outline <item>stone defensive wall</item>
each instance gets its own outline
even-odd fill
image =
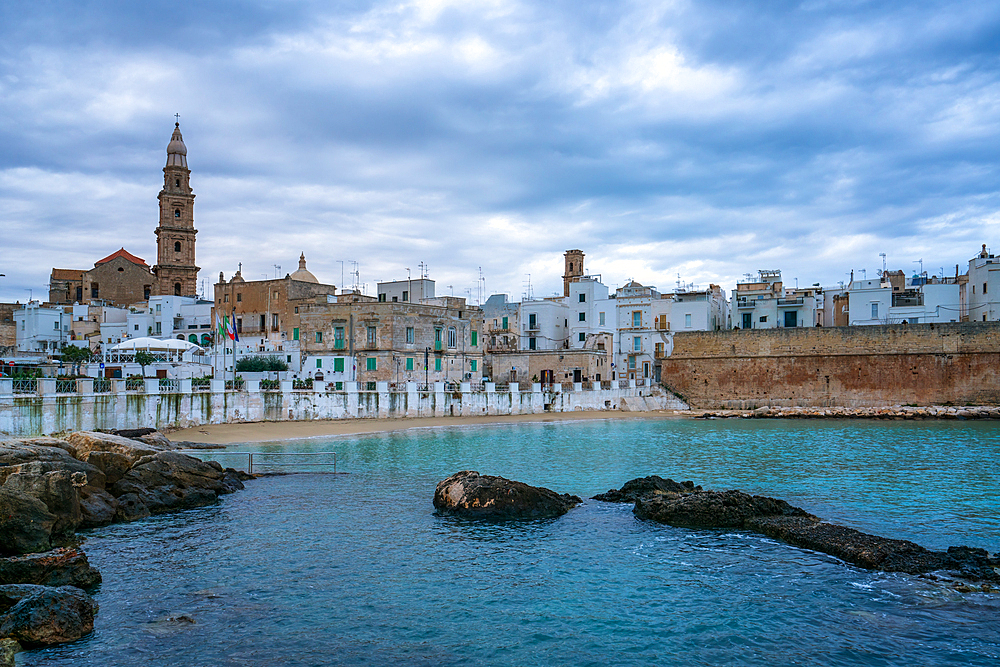
[[[674,334],[672,355],[662,360],[661,379],[664,385],[695,409],[753,409],[765,406],[850,407],[897,405],[1000,405],[1000,322],[971,322],[963,323],[765,329],[710,332],[681,332]]]
[[[114,379],[106,389],[100,382],[95,393],[95,380],[73,380],[39,379],[30,386],[17,386],[7,377],[0,381],[0,434],[15,436],[48,435],[70,431],[125,429],[149,427],[158,429],[185,428],[204,424],[329,419],[357,419],[536,414],[585,410],[642,411],[688,408],[684,403],[657,386],[643,386],[641,380],[609,383],[554,385],[531,384],[522,389],[514,382],[504,386],[488,383],[475,389],[468,382],[448,387],[440,382],[423,389],[413,382],[392,391],[388,383],[379,382],[370,390],[363,390],[358,383],[343,383],[341,390],[333,391],[318,382],[315,389],[293,389],[293,381],[281,382],[277,389],[262,392],[259,381],[247,381],[234,391],[232,383],[214,379],[207,387],[192,388],[191,380],[147,380],[138,384]]]

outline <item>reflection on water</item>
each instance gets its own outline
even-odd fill
[[[1000,601],[996,595],[956,592],[927,579],[862,571],[827,557],[739,531],[694,531],[638,522],[627,506],[589,501],[557,520],[481,523],[436,515],[431,504],[435,482],[460,469],[474,469],[589,497],[636,476],[657,473],[715,488],[738,488],[782,497],[823,516],[863,529],[938,547],[961,543],[1000,549],[996,472],[999,428],[981,423],[695,421],[612,421],[447,429],[263,445],[259,449],[336,450],[346,475],[298,475],[257,480],[219,505],[93,531],[84,548],[104,575],[97,630],[89,639],[64,647],[20,654],[21,665],[551,665],[644,665],[681,660],[693,664],[996,664],[1000,656]]]

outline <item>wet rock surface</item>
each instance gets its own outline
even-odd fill
[[[0,585],[13,584],[31,584],[49,586],[73,586],[86,590],[92,589],[100,584],[102,580],[100,573],[90,565],[86,555],[77,548],[60,548],[46,552],[0,558]]]
[[[149,511],[154,514],[207,505],[216,502],[219,495],[230,493],[243,485],[233,476],[227,478],[225,470],[218,463],[201,461],[196,458],[174,452],[160,452],[139,459],[127,474],[110,487],[110,493],[118,497],[130,494],[136,496]],[[234,481],[240,485],[234,488]]]
[[[752,410],[740,409],[707,410],[693,415],[699,419],[740,418],[750,419],[769,418],[813,419],[836,419],[943,420],[1000,419],[1000,406],[913,406],[894,405],[886,406],[845,407],[841,406],[819,407],[806,407],[764,406]]]
[[[94,619],[98,607],[95,601],[83,591],[73,586],[54,587],[24,584],[0,585],[0,637],[12,638],[25,646],[44,646],[74,641],[93,631]]]
[[[502,519],[534,519],[560,516],[582,501],[580,497],[567,494],[559,494],[547,488],[533,486],[496,476],[481,475],[474,471],[462,471],[452,475],[438,484],[435,491],[433,505],[440,512],[471,518]]]
[[[822,521],[817,517],[782,500],[747,494],[738,490],[673,492],[656,489],[636,500],[633,512],[638,518],[685,528],[733,528],[749,530],[801,547],[825,553],[863,568],[892,572],[924,574],[936,571],[950,571],[966,579],[1000,582],[1000,557],[991,556],[986,550],[963,546],[951,547],[946,551],[933,551],[909,541],[892,539],[869,534],[850,528]]]
[[[619,490],[612,489],[605,493],[594,496],[591,499],[608,502],[634,502],[640,498],[649,495],[659,493],[672,493],[681,494],[701,490],[700,486],[696,487],[692,481],[676,482],[669,478],[665,479],[656,475],[652,475],[643,478],[639,478],[628,481]]]

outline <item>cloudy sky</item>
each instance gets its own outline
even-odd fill
[[[174,2],[17,0],[0,4],[0,271],[0,300],[11,301],[46,294],[50,268],[85,268],[122,246],[154,264],[157,199],[174,113],[180,113],[197,200],[198,262],[209,285],[242,262],[248,280],[290,272],[303,249],[316,276],[337,286],[357,261],[361,283],[403,278],[424,261],[441,294],[476,295],[480,267],[487,291],[522,296],[529,278],[537,297],[561,291],[562,251],[578,247],[587,253],[587,269],[613,288],[632,278],[668,290],[678,283],[720,283],[728,293],[745,273],[780,268],[787,283],[835,285],[853,269],[874,275],[885,252],[889,268],[952,274],[985,244],[1000,249],[1000,4],[987,2],[816,2],[505,0]]]

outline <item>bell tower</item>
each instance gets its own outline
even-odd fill
[[[564,297],[570,296],[570,283],[575,282],[584,275],[583,263],[585,254],[578,248],[573,250],[567,250],[564,254],[565,266],[565,270],[563,278],[564,284]]]
[[[159,224],[156,230],[157,242],[157,262],[152,270],[156,277],[155,295],[196,296],[199,267],[195,266],[195,244],[197,231],[194,227],[193,205],[195,197],[189,183],[190,171],[187,164],[186,149],[177,121],[167,149],[167,159],[164,169],[164,186],[158,196],[160,212]]]

